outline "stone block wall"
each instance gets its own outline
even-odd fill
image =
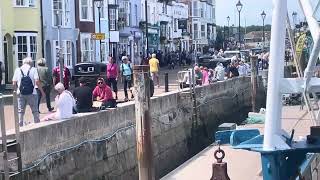
[[[53,122],[49,125],[40,125],[36,128],[21,132],[22,142],[22,152],[24,168],[28,168],[34,164],[38,165],[30,169],[24,169],[23,180],[130,180],[138,179],[136,146],[134,101],[124,104],[120,104],[118,108],[90,114],[79,114],[75,117],[66,121]],[[151,105],[152,129],[155,171],[157,180],[178,166],[213,141],[213,133],[221,123],[228,122],[241,123],[250,110],[251,100],[250,78],[242,77],[211,85],[196,88],[198,120],[196,128],[197,138],[192,138],[191,133],[192,126],[193,102],[188,92],[170,92],[151,99]],[[261,101],[265,99],[265,95],[261,93]],[[45,159],[39,162],[41,158]]]

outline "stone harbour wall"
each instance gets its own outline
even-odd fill
[[[89,114],[78,114],[73,118],[63,121],[50,122],[50,124],[41,125],[21,132],[22,144],[22,151],[24,171],[22,175],[24,180],[138,180],[135,125],[135,115],[134,102],[123,103],[119,104],[118,108]],[[187,90],[180,92],[169,92],[151,99],[152,135],[153,149],[156,179],[160,178],[184,162],[209,144],[213,142],[213,135],[219,124],[226,122],[235,122],[239,124],[244,120],[251,108],[251,90],[250,77],[241,77],[210,85],[196,88],[198,120],[196,128],[196,136],[191,137],[193,106],[193,102]],[[264,104],[265,98],[264,92],[259,90],[256,104]]]

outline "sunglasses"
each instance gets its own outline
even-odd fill
[[[103,84],[103,82],[98,82],[98,84]]]

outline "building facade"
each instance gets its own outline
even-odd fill
[[[41,0],[21,0],[17,1],[7,0],[0,0],[0,6],[2,10],[1,15],[2,37],[1,35],[3,50],[3,59],[5,71],[5,77],[3,77],[6,84],[10,87],[10,86],[15,68],[21,65],[24,57],[30,56],[34,60],[43,57],[42,48],[42,35],[41,6]]]
[[[119,19],[118,23],[120,39],[119,44],[119,49],[120,53],[124,55],[125,54],[135,61],[135,57],[142,51],[142,32],[140,28],[139,29],[139,25],[141,21],[141,0],[120,0],[118,1],[119,5]]]
[[[109,27],[109,56],[111,56],[117,59],[119,59],[120,55],[119,54],[119,49],[118,45],[119,41],[119,36],[118,21],[119,17],[118,12],[118,0],[108,0],[108,9]]]
[[[94,4],[93,0],[82,0],[80,1],[76,0],[75,3],[75,17],[76,15],[75,21],[76,26],[79,30],[79,34],[77,40],[77,62],[92,62],[96,61],[96,57],[95,50],[96,43],[94,39],[92,39],[92,34],[95,33],[95,27],[93,6]]]
[[[171,24],[172,22],[172,27],[171,29],[172,33],[171,50],[176,51],[189,51],[190,46],[189,43],[190,37],[188,33],[187,32],[187,24],[189,8],[188,5],[183,3],[173,2],[172,5],[172,17]],[[185,27],[183,23],[183,21],[186,21]]]
[[[3,43],[2,28],[2,20],[1,16],[2,18],[2,12],[1,14],[2,10],[1,11],[2,7],[0,5],[0,61],[2,64],[2,65],[4,64],[3,47]],[[5,74],[6,74],[3,70],[1,75],[3,79],[4,76],[5,78]],[[0,81],[0,84],[3,84],[3,80],[1,83]],[[1,66],[0,68],[2,68]]]
[[[160,2],[156,0],[149,0],[147,5],[148,27],[148,34],[149,52],[153,52],[157,50],[161,50],[163,52],[177,51],[188,50],[189,48],[189,40],[187,29],[183,29],[179,28],[179,21],[185,20],[188,21],[188,3],[176,1]],[[142,7],[142,14],[141,16],[143,21],[145,21],[145,11]],[[142,1],[142,6],[145,7],[144,1]]]
[[[189,1],[190,11],[189,16],[190,14],[190,23],[189,30],[192,35],[192,49],[196,50],[198,52],[203,52],[207,49],[208,49],[215,44],[212,43],[215,41],[216,35],[216,31],[215,26],[216,22],[215,15],[215,0],[208,0],[204,1],[192,0],[193,1]]]
[[[64,65],[70,69],[72,69],[77,61],[77,40],[79,32],[79,29],[76,28],[75,19],[75,0],[42,0],[42,9],[43,33],[44,55],[45,59],[46,57],[47,64],[50,69],[58,65],[59,60],[58,53],[60,47],[61,49],[61,57],[63,55]],[[58,41],[60,36],[61,42]]]

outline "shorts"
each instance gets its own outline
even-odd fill
[[[154,79],[154,77],[159,77],[158,72],[151,72],[150,74],[152,79]]]

